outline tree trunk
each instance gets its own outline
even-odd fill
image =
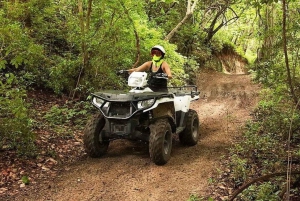
[[[300,109],[299,105],[297,103],[298,103],[298,99],[294,91],[294,88],[293,83],[291,78],[291,74],[289,64],[287,49],[287,45],[286,30],[286,8],[287,10],[286,0],[284,0],[282,1],[283,19],[282,28],[283,44],[283,48],[284,52],[285,62],[287,73],[287,82],[289,89],[290,87],[290,92],[292,97],[295,104],[296,105],[298,105],[297,108],[298,109]]]
[[[237,196],[238,195],[244,190],[254,183],[261,181],[260,182],[269,180],[271,178],[281,176],[285,176],[286,174],[286,172],[280,172],[278,173],[273,173],[256,178],[255,178],[248,182],[244,184],[237,190],[232,194],[229,200],[229,201],[233,201]],[[299,171],[295,171],[297,172],[291,172],[292,175],[299,175],[300,173]]]
[[[191,13],[186,15],[185,16],[182,20],[182,21],[179,22],[173,30],[171,30],[171,32],[166,36],[164,40],[169,41],[179,29],[192,15]]]
[[[82,0],[79,0],[78,3],[79,20],[80,24],[81,32],[81,45],[82,63],[81,68],[78,76],[77,81],[75,88],[73,92],[72,99],[74,99],[76,93],[76,89],[78,88],[83,71],[87,68],[88,62],[88,57],[89,57],[87,49],[86,38],[86,34],[89,30],[90,22],[90,17],[92,9],[92,0],[89,0],[88,3],[88,7],[86,19],[86,24],[85,26],[84,12],[83,8],[83,4]]]
[[[187,5],[187,11],[185,16],[175,27],[165,38],[164,40],[169,41],[179,29],[188,19],[190,19],[193,14],[195,7],[198,1],[199,0],[194,0],[193,4],[192,5],[192,0],[188,0]]]
[[[238,16],[234,10],[226,4],[220,4],[218,7],[218,11],[215,16],[210,26],[207,30],[207,36],[204,41],[204,44],[208,44],[216,33],[224,26],[228,24],[232,21],[234,21],[238,19]],[[223,18],[224,18],[217,27],[216,25],[219,19],[222,15],[225,16],[225,13],[228,11],[226,10],[231,10],[234,14],[235,15],[231,18],[227,20],[224,16]]]

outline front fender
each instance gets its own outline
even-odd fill
[[[163,102],[165,103],[160,103],[157,107],[152,110],[153,119],[166,118],[168,119],[172,129],[173,134],[176,130],[176,116],[174,104],[173,102]]]

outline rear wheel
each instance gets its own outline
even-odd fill
[[[179,135],[179,139],[182,144],[190,146],[196,145],[200,137],[199,126],[200,125],[198,115],[196,111],[191,109],[190,109],[187,114],[186,121],[186,127]]]
[[[90,157],[99,157],[105,154],[107,151],[109,145],[109,141],[105,141],[101,136],[100,133],[103,128],[105,124],[105,120],[102,114],[101,113],[93,116],[92,117],[89,121],[85,127],[84,132],[83,140],[84,142],[85,150]]]
[[[162,165],[166,164],[169,160],[171,156],[172,142],[172,134],[171,127],[169,123],[166,119],[158,119],[156,122],[151,125],[150,126],[150,131],[149,150],[150,156],[152,161],[157,165]]]

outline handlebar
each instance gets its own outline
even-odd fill
[[[168,75],[165,73],[154,73],[153,72],[152,77],[158,79],[163,79],[168,80]],[[121,75],[122,75],[126,78],[128,78],[129,74],[130,74],[129,71],[130,70],[120,70],[116,72],[116,75],[120,76]]]
[[[120,70],[115,73],[118,75],[127,75],[129,71],[130,70]]]

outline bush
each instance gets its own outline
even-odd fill
[[[30,156],[34,156],[35,154],[34,135],[31,131],[32,122],[28,115],[28,106],[26,102],[25,103],[26,91],[23,89],[15,86],[17,78],[12,74],[5,74],[5,76],[0,76],[0,140],[0,149],[6,148],[7,149],[15,149],[19,155]]]
[[[274,186],[271,182],[267,182],[258,186],[254,185],[250,186],[247,190],[245,190],[241,196],[240,196],[242,200],[247,201],[257,200],[258,201],[262,201],[266,200],[271,201],[280,201],[281,199],[278,195],[280,192],[279,188],[276,186]]]
[[[85,102],[81,101],[82,102],[70,102],[70,105],[66,105],[62,106],[56,105],[52,106],[50,110],[44,115],[44,119],[46,119],[52,126],[56,125],[73,124],[71,125],[83,126],[86,122],[87,114],[91,111],[92,107],[92,106],[89,102]]]
[[[254,119],[246,125],[246,130],[243,134],[242,138],[234,147],[230,149],[230,161],[231,173],[230,178],[234,185],[235,186],[240,186],[246,181],[251,178],[276,172],[286,172],[286,164],[288,136],[291,133],[291,153],[296,156],[299,151],[298,143],[299,137],[300,119],[298,113],[293,111],[293,103],[290,102],[288,98],[282,95],[280,97],[278,92],[267,89],[262,91],[262,97],[263,97],[258,106],[254,111]],[[285,185],[285,178],[277,178],[264,183],[253,185],[246,189],[240,196],[242,200],[270,200],[275,201],[280,200],[278,194],[281,187]]]

